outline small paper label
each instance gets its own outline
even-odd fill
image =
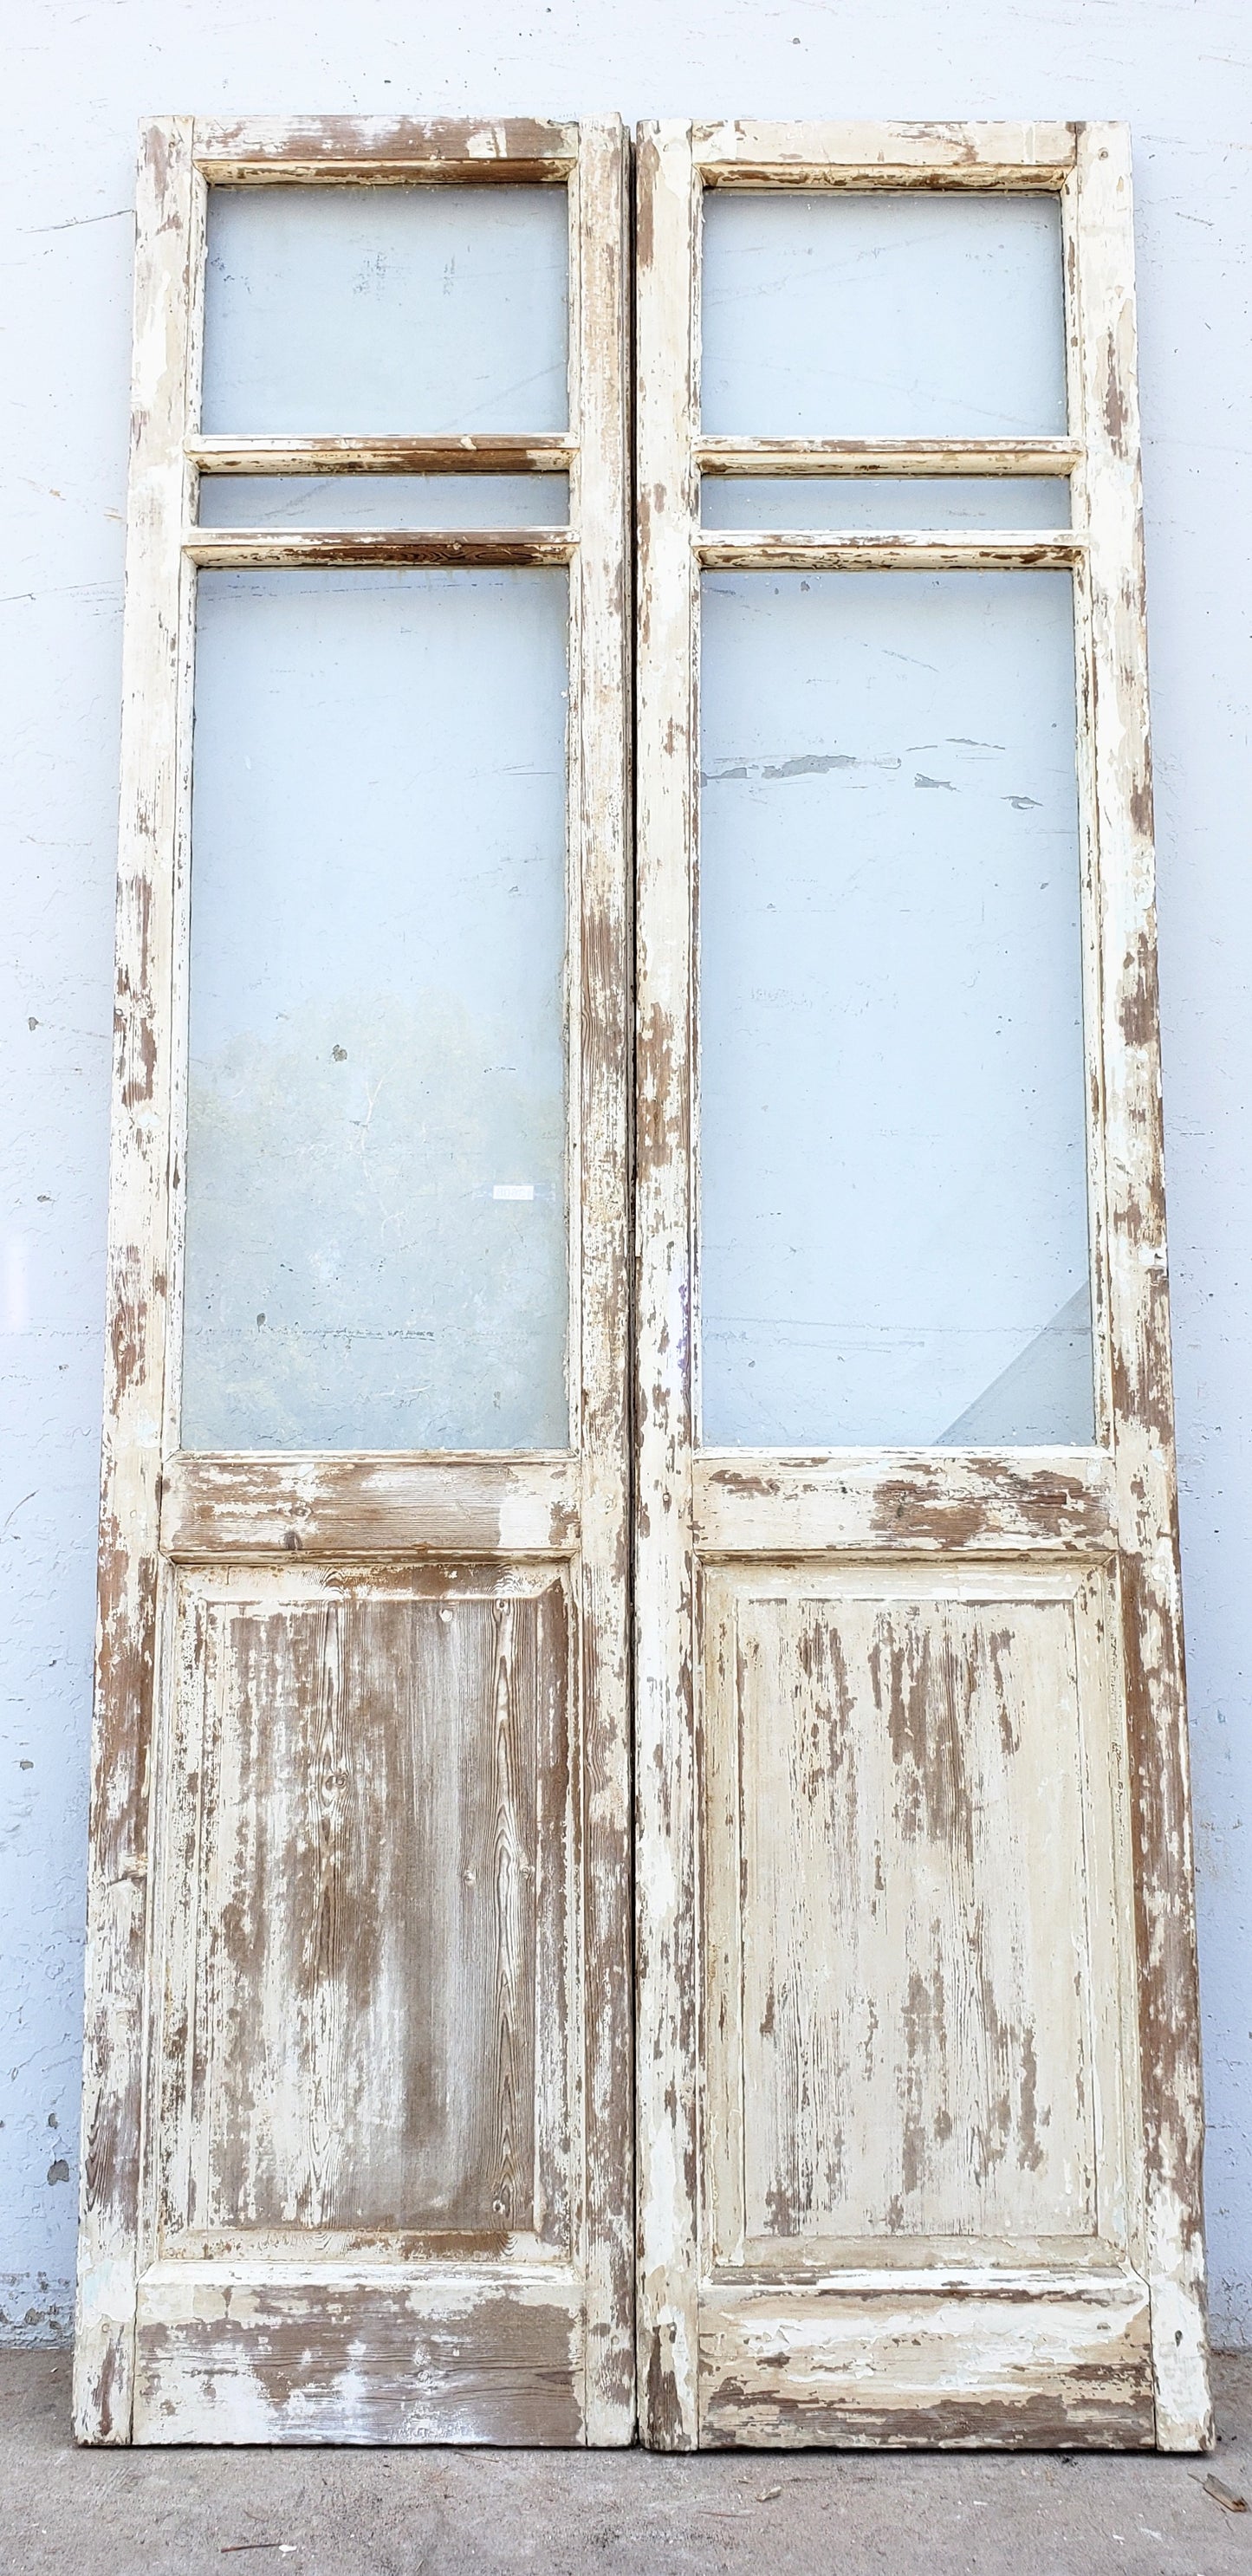
[[[493,1199],[500,1201],[533,1201],[535,1194],[534,1184],[524,1183],[498,1183],[493,1186]]]

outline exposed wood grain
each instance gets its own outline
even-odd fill
[[[1213,2439],[1207,2372],[1201,2182],[1203,2127],[1163,1175],[1152,799],[1149,741],[1129,138],[1125,127],[1100,124],[1081,129],[1072,242],[1080,345],[1078,384],[1086,462],[1079,487],[1090,527],[1091,632],[1097,679],[1091,719],[1103,918],[1103,1083],[1107,1128],[1109,1326],[1122,1562],[1122,1643],[1137,1845],[1136,1920],[1145,2166],[1143,2265],[1152,2289],[1158,2442],[1164,2449],[1206,2447]]]
[[[574,535],[563,529],[479,530],[389,530],[381,528],[328,528],[229,530],[190,527],[184,532],[183,547],[188,560],[204,568],[289,567],[365,564],[394,566],[495,565],[564,565],[577,550]]]
[[[798,1573],[731,1568],[708,1578],[701,1793],[706,2104],[704,2221],[707,2267],[838,2257],[840,2239],[911,2242],[919,2264],[930,2240],[1089,2238],[1125,2197],[1118,2039],[1095,2020],[1094,1997],[1118,1972],[1110,1936],[1125,1815],[1112,1801],[1104,1735],[1116,1718],[1100,1636],[1108,1621],[1107,1581],[1074,1568],[860,1567],[846,1562]]]
[[[578,126],[530,119],[477,120],[340,118],[255,119],[221,122],[195,120],[195,166],[213,183],[368,182],[550,182],[566,180],[578,162]]]
[[[639,2217],[639,2407],[644,2438],[659,2449],[691,2448],[697,2438],[696,2131],[694,1868],[691,1271],[690,1195],[692,902],[689,863],[695,803],[694,665],[697,601],[691,533],[699,501],[692,449],[696,414],[695,294],[699,199],[688,128],[642,126],[637,147],[636,413],[637,599],[636,1524],[635,1529],[637,2130]]]
[[[391,2267],[285,2265],[277,2274],[245,2264],[156,2266],[140,2285],[136,2438],[147,2443],[397,2443],[461,2442],[574,2444],[581,2436],[584,2333],[578,2285],[538,2275],[509,2282],[450,2273],[403,2278]]]
[[[241,475],[383,474],[388,473],[510,474],[564,470],[577,451],[575,439],[563,434],[521,436],[466,433],[460,435],[374,438],[352,437],[305,438],[198,436],[185,441],[186,454],[202,473]]]
[[[179,1452],[166,1463],[161,1502],[161,1544],[164,1554],[188,1563],[431,1553],[571,1554],[578,1544],[581,1476],[577,1459],[530,1457],[285,1456],[250,1453],[236,1457]]]
[[[789,478],[798,475],[874,477],[995,476],[1068,476],[1082,453],[1073,440],[957,439],[922,441],[899,439],[845,440],[763,439],[701,436],[696,443],[696,459],[702,471],[723,476],[764,476]]]
[[[1153,2431],[1148,2297],[1142,2282],[1126,2266],[1099,2279],[1085,2269],[1069,2280],[1055,2274],[1045,2289],[1002,2285],[992,2272],[962,2297],[879,2284],[879,2298],[830,2292],[806,2302],[761,2289],[731,2294],[701,2325],[702,2439],[721,2445],[896,2447],[1151,2448]]]
[[[619,122],[582,127],[317,123],[158,129],[142,202],[127,785],[124,791],[118,1127],[127,1163],[114,1199],[118,1386],[139,1388],[135,1418],[117,1414],[133,1484],[112,1483],[116,1525],[95,1759],[120,1829],[96,1827],[96,1879],[111,1920],[113,1989],[96,1973],[96,2091],[90,2079],[80,2426],[87,2439],[130,2436],[136,2268],[142,2271],[143,2379],[134,2438],[630,2440],[633,2428],[627,1498],[628,701],[624,157]],[[196,562],[571,562],[568,947],[571,1449],[570,1455],[211,1457],[179,1454],[177,1387],[162,1410],[164,1300],[181,1244],[193,577]],[[202,441],[195,431],[205,180],[554,180],[569,186],[571,435],[552,440]],[[355,534],[219,547],[191,527],[197,471],[570,471],[571,530]],[[155,1885],[145,1950],[142,1797],[151,1782]],[[171,1604],[159,1662],[152,1604],[159,1579]],[[226,2247],[237,2260],[226,2284],[204,2269]],[[150,1995],[142,2122],[140,2005]]]
[[[181,1686],[195,1697],[182,1722],[186,1769],[170,1775],[164,1902],[171,1932],[192,1923],[181,1992],[168,1996],[161,2127],[176,2150],[180,2100],[190,2104],[185,2166],[167,2160],[160,2233],[273,2229],[440,2233],[487,2250],[517,2232],[568,2245],[566,2017],[567,1875],[572,1831],[567,1599],[560,1578],[515,1581],[468,1567],[376,1584],[294,1572],[192,1579],[181,1616],[199,1630],[199,1652],[180,1658]],[[541,1912],[556,1917],[541,1941]]]
[[[639,1739],[642,2371],[654,2367],[653,2440],[691,2440],[656,2317],[685,2333],[693,2304],[690,2243],[699,2235],[700,2439],[1188,2444],[1209,2440],[1199,2290],[1196,2031],[1160,1193],[1158,1064],[1124,138],[1069,128],[645,128],[640,145]],[[1062,1452],[690,1454],[692,1173],[699,1153],[692,913],[699,881],[690,758],[697,700],[695,603],[681,551],[707,567],[1073,567],[1077,614],[1089,1175],[1099,1448]],[[1061,194],[1072,437],[1039,443],[706,441],[697,434],[698,184],[1054,188]],[[692,473],[1054,472],[1073,474],[1072,534],[993,532],[957,542],[700,531]],[[689,1956],[684,1916],[697,1924],[701,2192],[681,2165],[692,2037],[675,2002]],[[857,2280],[854,2306],[839,2289],[871,2222],[912,2256]],[[693,1636],[703,1636],[696,1707],[702,1850],[689,1837],[688,1690]],[[1026,2228],[1044,2279],[1007,2286]],[[1131,1839],[1126,1730],[1137,1771],[1137,1841]],[[949,2269],[962,2231],[971,2259],[959,2279]],[[649,2101],[649,2059],[671,2078]],[[1075,2261],[1075,2227],[1100,2263]]]
[[[695,126],[692,134],[696,165],[706,184],[752,186],[767,184],[801,186],[1041,189],[1059,186],[1075,160],[1075,127],[1058,123],[812,123],[739,121]]]
[[[702,529],[692,541],[699,560],[706,570],[756,569],[827,570],[938,570],[1063,569],[1081,559],[1085,542],[1082,532],[1067,531],[1042,536],[1001,531],[941,536],[908,533],[830,534],[767,530],[726,531]]]
[[[585,1989],[582,2078],[586,2128],[585,2259],[587,2272],[586,2439],[597,2444],[626,2444],[634,2435],[633,1967],[629,1619],[630,1390],[629,1149],[631,994],[631,679],[629,239],[628,152],[622,127],[616,117],[584,124],[571,206],[577,334],[571,337],[571,419],[579,424],[579,453],[571,473],[571,508],[581,541],[570,584],[579,629],[579,759],[571,812],[571,879],[578,901],[577,989],[571,997],[571,1075],[582,1091],[578,1206],[582,1285],[577,1342],[581,1444],[583,1804],[581,1818]]]
[[[1033,1554],[1054,1551],[1103,1556],[1116,1550],[1117,1531],[1112,1460],[1096,1451],[987,1453],[933,1451],[843,1452],[799,1458],[773,1453],[701,1453],[693,1463],[694,1538],[702,1556],[802,1554],[844,1548],[910,1553]]]
[[[187,506],[186,436],[191,355],[185,305],[188,265],[196,255],[190,125],[175,120],[145,129],[138,179],[131,468],[128,517],[105,1394],[87,1947],[75,2423],[79,2439],[114,2443],[130,2439],[140,2145],[147,1840],[145,1798],[158,1613],[157,1526],[166,1340],[166,1165],[169,1097],[168,1018],[171,959],[170,893],[178,804],[177,678],[186,607],[176,537]]]

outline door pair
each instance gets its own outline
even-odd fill
[[[1201,2446],[1209,2439],[1198,2196],[1199,2092],[1163,1224],[1126,137],[1113,126],[644,128],[634,171],[618,124],[212,126],[176,119],[145,133],[140,179],[100,1617],[93,1795],[77,2421],[90,2441],[1037,2442]]]

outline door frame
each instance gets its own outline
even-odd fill
[[[154,2128],[162,2029],[160,1858],[179,1798],[165,1717],[179,1600],[209,1566],[350,1560],[356,1569],[448,1561],[549,1570],[571,1601],[570,1957],[573,2246],[558,2431],[484,2435],[450,2397],[443,2438],[567,2438],[570,2406],[587,2442],[626,2443],[634,2428],[628,1567],[629,1535],[628,1241],[630,816],[628,459],[629,151],[620,121],[293,119],[216,123],[175,116],[140,132],[131,461],[128,510],[105,1396],[89,1867],[75,2432],[83,2442],[128,2442],[135,2424],[137,2310],[146,2299],[162,2335],[190,2330],[198,2266],[162,2264]],[[570,971],[566,997],[570,1146],[571,1446],[564,1452],[200,1457],[178,1449],[177,1414],[194,607],[199,565],[568,565],[570,657],[567,806]],[[207,190],[213,184],[311,184],[562,185],[569,201],[569,430],[553,437],[207,438],[199,428]],[[494,531],[222,530],[196,526],[199,474],[544,472],[569,474],[569,527]],[[144,2439],[220,2438],[212,2417],[150,2407]],[[489,2264],[449,2313],[471,2320],[492,2289]],[[258,2420],[231,2439],[319,2438]],[[518,2277],[502,2287],[523,2306],[557,2294]]]
[[[1149,2438],[1165,2449],[1210,2444],[1200,2173],[1203,2131],[1165,1229],[1129,134],[1121,124],[665,124],[642,125],[636,155],[637,756],[636,1527],[637,2038],[640,2243],[638,2376],[644,2440],[666,2449],[700,2440],[702,2244],[700,1783],[702,1562],[854,1552],[925,1558],[953,1543],[982,1555],[1075,1553],[1117,1561],[1134,1895],[1133,1951],[1139,2185],[1133,2261],[1151,2296]],[[696,949],[699,577],[709,567],[1073,566],[1076,605],[1096,1443],[1088,1450],[701,1452],[697,1442]],[[701,206],[707,188],[1004,189],[1056,193],[1063,223],[1070,431],[1063,442],[704,439],[698,402]],[[1057,535],[827,538],[701,531],[700,468],[743,474],[1068,472],[1074,525]],[[1051,2436],[1005,2412],[955,2439],[1141,2441],[1062,2408]],[[855,2430],[789,2431],[764,2390],[756,2420],[780,2439],[858,2439]],[[901,2419],[895,2439],[944,2439]]]

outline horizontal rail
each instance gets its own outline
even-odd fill
[[[204,568],[309,568],[321,566],[561,566],[572,560],[577,542],[569,529],[467,530],[391,530],[375,528],[211,529],[195,527],[184,532],[183,547],[190,560]]]
[[[797,531],[703,531],[694,533],[693,542],[699,561],[708,570],[756,569],[835,570],[920,569],[925,570],[1062,569],[1072,567],[1085,552],[1085,540],[1078,532],[1060,531],[1046,534],[1008,531],[962,534],[885,532],[828,534]]]
[[[706,437],[696,444],[696,460],[702,471],[723,476],[828,476],[833,477],[1068,476],[1082,460],[1082,446],[1067,439],[1025,440],[825,440]]]
[[[195,122],[192,157],[203,176],[214,183],[316,182],[321,184],[422,181],[430,183],[564,181],[578,164],[578,126],[526,119],[480,120],[343,118],[246,120],[226,123]]]
[[[1077,128],[1064,123],[765,123],[739,121],[697,125],[692,136],[695,164],[707,185],[748,187],[781,184],[814,188],[962,188],[1027,190],[1060,189],[1076,164]]]
[[[698,1453],[693,1463],[695,1544],[704,1555],[789,1557],[840,1551],[856,1554],[1107,1555],[1117,1546],[1113,1459],[1103,1451],[846,1451],[795,1458],[771,1453]]]
[[[204,436],[185,441],[185,454],[204,473],[223,475],[436,474],[540,473],[565,471],[577,454],[577,441],[566,435],[476,435],[417,437],[309,437],[305,438]]]
[[[161,1552],[179,1562],[201,1563],[435,1554],[569,1556],[577,1545],[580,1485],[577,1460],[565,1457],[201,1455],[181,1452],[168,1462],[162,1483]]]

